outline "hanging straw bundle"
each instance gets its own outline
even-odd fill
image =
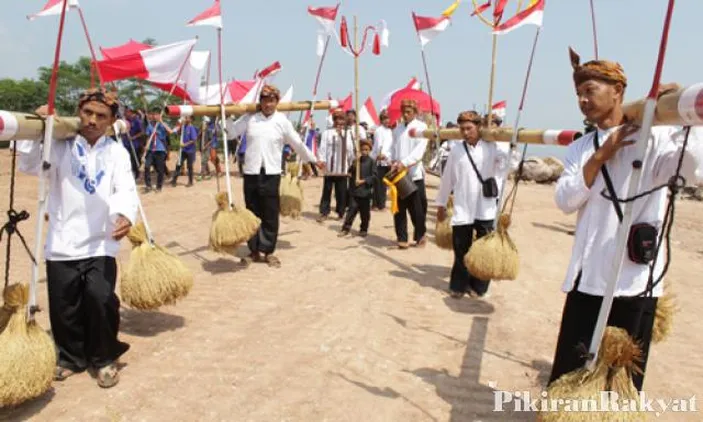
[[[485,280],[516,280],[519,270],[519,256],[517,248],[507,232],[511,219],[509,214],[502,214],[499,218],[497,230],[475,241],[464,258],[465,265],[472,276]]]
[[[615,421],[620,422],[644,420],[646,415],[639,406],[639,394],[632,381],[631,375],[640,369],[635,365],[641,358],[642,353],[639,347],[624,329],[608,326],[605,331],[598,357],[593,372],[583,367],[562,376],[551,384],[547,391],[546,402],[550,405],[549,409],[542,409],[538,419],[543,422],[557,421],[564,422],[587,421]],[[611,408],[601,412],[602,394],[605,390],[618,394],[618,409]],[[621,400],[629,400],[633,407],[625,410]]]
[[[652,342],[657,343],[664,341],[670,333],[673,326],[673,316],[677,309],[674,295],[669,291],[665,291],[664,295],[658,299],[655,313],[655,317],[652,334]]]
[[[179,258],[166,249],[149,241],[144,223],[139,223],[130,230],[128,237],[133,247],[128,265],[121,277],[121,297],[124,302],[135,309],[144,310],[153,310],[165,305],[170,305],[187,296],[193,285],[193,274],[183,263]]]
[[[218,206],[218,210],[214,213],[210,231],[209,246],[213,251],[225,253],[230,253],[241,244],[247,241],[256,234],[262,221],[248,209],[234,207],[230,211],[229,206],[227,192],[221,192],[216,195],[216,202]]]
[[[298,178],[297,175],[300,169],[300,165],[294,162],[292,163],[288,163],[288,171],[281,181],[280,190],[280,214],[283,216],[289,216],[297,220],[300,216],[302,211],[303,195],[303,190],[301,182]]]
[[[451,221],[453,214],[453,197],[450,195],[446,208],[446,218],[442,221],[437,221],[435,228],[435,242],[439,248],[443,249],[452,250],[453,248],[453,235]]]
[[[17,405],[26,401],[40,396],[50,389],[56,365],[56,353],[52,339],[34,320],[27,321],[27,307],[29,299],[29,286],[24,284],[14,284],[4,289],[3,296],[4,303],[0,311],[0,408]]]

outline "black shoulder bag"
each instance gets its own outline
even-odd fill
[[[494,177],[489,178],[484,180],[479,171],[471,155],[465,142],[462,141],[465,150],[472,166],[479,180],[482,185],[482,193],[485,198],[497,198],[499,193],[497,183]]]
[[[657,247],[658,232],[656,227],[647,223],[638,223],[631,226],[627,242],[628,257],[632,262],[640,264],[647,264],[653,260]],[[606,164],[602,164],[601,170],[611,201],[620,222],[623,220],[623,213],[611,179]],[[599,149],[598,132],[596,131],[593,138],[594,147],[596,151]]]

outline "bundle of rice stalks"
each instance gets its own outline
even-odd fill
[[[453,236],[451,222],[453,214],[453,197],[450,195],[446,208],[446,218],[442,221],[437,220],[435,228],[435,242],[440,249],[453,250]]]
[[[291,175],[292,177],[297,178],[298,175],[300,171],[300,165],[297,161],[287,162],[287,174]]]
[[[563,375],[549,386],[545,400],[550,408],[541,410],[538,420],[545,422],[558,421],[562,422],[589,421],[616,421],[620,422],[644,420],[646,415],[640,407],[639,394],[632,381],[632,374],[640,369],[635,365],[641,358],[641,350],[624,329],[610,326],[606,328],[595,366],[592,372],[584,367]],[[617,407],[604,409],[600,406],[607,404],[601,397],[606,390],[618,395]],[[631,406],[626,410],[622,400],[628,400]]]
[[[216,197],[218,208],[214,214],[210,231],[209,244],[210,249],[217,252],[228,253],[232,253],[241,244],[247,241],[256,234],[262,221],[246,208],[233,207],[230,211],[228,198],[226,192],[219,192]]]
[[[519,257],[518,250],[508,234],[507,229],[511,222],[510,215],[504,214],[499,217],[497,230],[475,241],[464,259],[464,261],[470,274],[482,280],[516,280],[519,270]]]
[[[299,218],[302,212],[303,194],[302,182],[295,176],[289,173],[282,178],[280,188],[280,214],[283,216],[289,216],[295,219]]]
[[[187,296],[193,286],[193,274],[179,258],[166,249],[156,244],[152,245],[148,240],[146,229],[143,223],[139,223],[130,230],[128,237],[133,247],[128,265],[121,276],[120,290],[122,300],[130,307],[141,310],[153,310],[165,305],[170,305]]]
[[[0,408],[17,405],[29,400],[40,396],[50,389],[56,365],[56,353],[52,338],[35,321],[27,322],[27,308],[29,296],[29,287],[25,284],[15,284],[7,287],[3,293],[4,304],[0,310]]]
[[[663,295],[658,300],[655,315],[655,319],[652,334],[652,342],[657,343],[664,341],[670,333],[673,326],[673,317],[677,309],[674,295],[669,291],[665,291]]]

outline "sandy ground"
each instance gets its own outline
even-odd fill
[[[300,220],[282,219],[278,252],[284,266],[274,270],[260,263],[242,271],[234,257],[217,255],[206,248],[216,186],[214,178],[188,189],[182,186],[165,188],[162,193],[142,196],[157,241],[177,253],[194,272],[196,282],[190,296],[177,305],[153,313],[122,309],[121,339],[132,344],[124,358],[120,384],[111,390],[102,389],[85,373],[55,385],[44,397],[0,414],[0,419],[48,421],[80,420],[103,421],[479,421],[534,420],[534,413],[494,412],[494,382],[501,390],[530,392],[538,397],[549,374],[564,297],[560,288],[571,250],[574,216],[564,216],[553,203],[551,186],[527,185],[521,188],[511,233],[521,252],[521,269],[518,281],[493,283],[489,300],[451,299],[446,294],[452,255],[430,243],[426,249],[392,250],[393,232],[390,212],[373,212],[369,238],[338,239],[339,221],[315,223],[322,179],[305,181],[305,214]],[[681,311],[676,315],[673,334],[665,343],[653,346],[645,386],[651,398],[688,398],[703,390],[703,367],[700,362],[703,334],[699,328],[700,272],[703,261],[703,204],[681,201],[677,207],[672,267],[667,280],[677,294]],[[17,209],[35,213],[37,179],[22,175],[17,178]],[[31,263],[17,241],[13,245],[11,282],[28,281]],[[9,153],[0,150],[0,208],[7,209],[9,186]],[[667,421],[702,420],[700,413],[666,414],[658,419]],[[20,227],[32,246],[34,215]],[[429,177],[428,198],[435,198],[438,179]],[[241,204],[241,178],[233,177],[234,189]],[[46,307],[45,280],[41,282],[39,303]],[[126,241],[119,259],[123,265],[130,257]],[[427,223],[433,233],[435,210],[431,205]],[[42,312],[38,320],[48,330],[48,312]]]

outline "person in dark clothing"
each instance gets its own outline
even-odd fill
[[[193,167],[196,153],[195,146],[198,136],[198,130],[192,125],[192,121],[190,117],[184,117],[184,124],[178,129],[179,133],[183,131],[182,137],[181,152],[176,168],[171,181],[171,185],[175,187],[183,166],[183,162],[186,161],[188,174],[188,182],[187,187],[192,187],[194,174]]]
[[[361,216],[361,225],[359,234],[362,238],[367,236],[370,222],[370,210],[374,183],[377,177],[377,166],[370,154],[372,147],[371,141],[363,140],[360,144],[361,155],[359,161],[359,173],[360,179],[356,181],[356,161],[350,168],[350,202],[342,229],[338,236],[342,237],[348,235],[358,212]]]

